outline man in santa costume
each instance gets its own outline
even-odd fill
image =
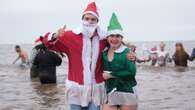
[[[51,33],[47,33],[44,38],[44,43],[47,48],[60,52],[66,53],[69,61],[69,66],[68,77],[66,83],[66,90],[67,100],[70,105],[70,109],[73,110],[79,110],[83,109],[92,110],[99,110],[104,98],[105,87],[104,86],[104,80],[102,76],[103,71],[102,66],[102,52],[103,50],[107,45],[105,38],[106,36],[103,31],[99,28],[98,24],[99,18],[99,14],[97,10],[95,2],[91,2],[87,7],[83,13],[82,18],[82,24],[80,28],[74,30],[63,32],[62,28],[56,35],[58,37],[53,41],[49,41],[47,40],[50,35],[51,37]]]
[[[66,53],[69,61],[69,65],[68,76],[66,83],[66,90],[67,100],[70,105],[70,109],[73,110],[79,110],[83,109],[90,110],[99,110],[104,98],[105,93],[104,80],[102,76],[103,71],[102,64],[102,55],[103,49],[107,46],[106,35],[99,27],[98,25],[99,19],[99,15],[95,2],[91,2],[84,11],[82,17],[82,24],[80,28],[69,31],[64,31],[64,29],[60,29],[56,35],[57,36],[55,40],[49,41],[48,42],[48,37],[53,35],[49,33],[48,32],[45,36],[43,41],[46,47],[55,51],[60,52]],[[130,59],[133,56],[129,56]]]

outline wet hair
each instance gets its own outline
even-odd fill
[[[21,46],[17,45],[16,44],[15,49],[20,49],[20,47]]]
[[[180,52],[185,52],[185,50],[182,43],[178,42],[180,43],[176,43],[175,46],[178,47],[178,45],[181,49]],[[176,51],[177,51],[177,50],[176,49]]]
[[[185,50],[182,43],[176,43],[175,47],[176,46],[177,47],[178,46],[182,49],[178,50],[176,49],[175,53],[174,54],[174,60],[176,65],[183,66],[187,66],[187,59],[189,59],[189,55],[188,54]]]
[[[178,46],[182,49],[180,50],[176,50],[174,54],[177,58],[181,58],[187,56],[188,56],[188,55],[184,48],[182,43],[178,42],[180,43],[176,43],[175,46],[177,47]]]

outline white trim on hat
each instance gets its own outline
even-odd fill
[[[119,53],[123,52],[127,47],[128,49],[128,47],[122,44],[121,44],[119,48],[115,50],[115,53]]]
[[[107,32],[107,36],[114,34],[119,34],[124,37],[124,35],[123,31],[116,29],[114,30],[112,30]]]
[[[99,20],[99,17],[95,12],[91,11],[86,11],[83,13],[83,17],[85,14],[91,14],[98,18]]]
[[[107,33],[98,26],[97,29],[98,35],[100,39],[101,40],[106,39],[106,37]],[[77,35],[82,33],[82,27],[80,25],[80,27],[73,29],[72,32]]]

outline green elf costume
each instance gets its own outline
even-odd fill
[[[103,65],[104,71],[109,73],[114,77],[105,81],[106,90],[107,94],[107,99],[106,97],[105,103],[109,104],[110,105],[137,105],[137,96],[135,88],[137,84],[135,77],[136,73],[136,66],[133,61],[127,60],[126,55],[130,50],[125,45],[121,44],[121,46],[117,49],[116,49],[114,53],[114,57],[112,61],[109,61],[108,58],[108,48],[105,49],[103,53]],[[114,34],[118,34],[124,37],[123,30],[119,22],[115,13],[113,13],[108,28],[107,36]]]

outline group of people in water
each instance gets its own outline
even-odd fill
[[[166,63],[171,62],[169,63],[174,62],[175,64],[175,66],[179,66],[186,67],[188,66],[188,61],[193,61],[195,58],[195,47],[192,51],[191,55],[188,54],[185,50],[183,44],[179,42],[175,44],[175,51],[173,55],[171,57],[171,54],[165,49],[165,45],[166,46],[164,42],[160,42],[159,46],[159,50],[156,45],[150,49],[144,50],[146,49],[142,50],[144,55],[144,56],[140,57],[142,58],[137,57],[136,62],[139,63],[151,62],[151,65],[154,66],[159,66],[161,67],[166,66]],[[128,47],[135,52],[136,52],[136,46],[134,45],[127,44]]]
[[[63,56],[62,53],[65,53],[68,59],[68,74],[66,82],[66,99],[68,103],[71,110],[101,110],[100,106],[104,110],[115,110],[119,109],[124,110],[137,110],[138,102],[138,96],[136,88],[137,82],[135,78],[136,74],[136,66],[135,62],[149,61],[151,60],[153,66],[158,61],[160,65],[166,65],[163,61],[169,58],[168,53],[164,50],[165,45],[162,42],[160,51],[152,53],[148,59],[136,59],[135,50],[132,45],[129,49],[129,47],[123,43],[123,38],[126,37],[115,13],[113,13],[108,26],[106,34],[98,25],[99,21],[99,14],[97,10],[95,2],[91,2],[84,11],[82,15],[82,24],[79,28],[71,30],[66,30],[64,26],[64,28],[60,28],[57,32],[53,33],[48,32],[42,37],[40,37],[41,44],[34,47],[33,51],[35,51],[32,64],[32,68],[37,68],[31,71],[38,69],[38,74],[31,73],[31,77],[35,77],[39,76],[42,83],[47,83],[46,79],[52,79],[52,82],[56,82],[56,66],[60,65],[62,61],[61,58]],[[176,44],[177,47],[173,59],[176,65],[187,66],[185,60],[194,59],[195,55],[195,49],[193,50],[193,54],[190,56],[186,53],[181,43]],[[22,62],[26,62],[26,58],[23,52],[17,52],[19,53],[19,57],[22,58]],[[165,57],[162,61],[161,56]]]

